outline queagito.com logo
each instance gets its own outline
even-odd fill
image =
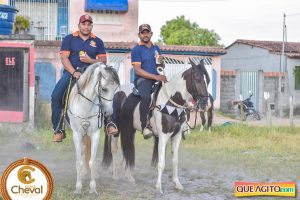
[[[278,196],[295,197],[296,195],[296,186],[295,182],[280,182],[270,183],[250,182],[235,182],[235,196],[239,197],[252,196]]]
[[[46,167],[38,161],[27,158],[25,158],[16,161],[10,164],[4,172],[1,178],[1,183],[0,187],[2,196],[4,200],[30,199],[31,200],[50,200],[53,190],[53,179],[50,173]]]

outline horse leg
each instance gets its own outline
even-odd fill
[[[214,109],[210,108],[207,113],[208,119],[208,125],[209,133],[211,133],[211,126],[213,118],[213,110]]]
[[[80,195],[81,194],[82,184],[82,179],[81,181],[82,174],[82,170],[84,163],[82,158],[83,142],[83,138],[81,134],[77,132],[73,131],[73,138],[74,144],[76,151],[76,167],[77,173],[76,188],[74,194]]]
[[[205,115],[203,111],[200,111],[200,115],[202,123],[200,128],[200,132],[202,132],[204,128],[204,126],[206,122]]]
[[[116,180],[118,179],[117,170],[117,158],[118,142],[118,138],[120,137],[111,136],[111,145],[112,161],[112,177],[115,181]]]
[[[172,160],[173,164],[173,177],[172,179],[175,184],[175,189],[182,190],[183,190],[183,187],[179,181],[178,174],[178,155],[179,147],[181,140],[182,136],[181,138],[180,134],[178,134],[172,138],[172,152],[173,156]]]
[[[98,130],[96,131],[90,135],[91,143],[91,158],[89,162],[89,164],[91,172],[90,189],[90,194],[94,194],[98,195],[98,192],[96,190],[96,183],[95,179],[96,175],[96,156],[99,142],[100,136],[100,131]]]
[[[169,136],[167,134],[161,133],[159,135],[158,152],[158,176],[156,185],[156,189],[162,194],[163,194],[161,186],[161,182],[162,174],[164,170],[165,166],[165,154],[166,146]]]

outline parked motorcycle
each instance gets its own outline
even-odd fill
[[[261,120],[261,118],[258,112],[255,110],[253,102],[251,100],[252,95],[253,97],[253,93],[250,92],[250,96],[244,100],[233,101],[232,103],[235,107],[237,104],[237,106],[239,113],[240,117],[241,115],[241,120],[245,121],[248,117],[253,119],[260,120]]]

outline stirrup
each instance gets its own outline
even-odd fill
[[[150,125],[146,125],[146,126],[143,130],[142,134],[143,134],[144,139],[148,139],[152,137],[153,136],[152,127]]]
[[[106,133],[109,135],[116,135],[118,133],[118,129],[115,123],[111,122],[109,122],[106,126]]]

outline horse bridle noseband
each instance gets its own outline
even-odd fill
[[[100,123],[100,117],[102,122],[103,116],[103,111],[102,113],[103,108],[102,99],[106,101],[113,101],[113,99],[108,99],[102,96],[101,94],[101,90],[103,89],[101,85],[102,75],[98,81],[97,81],[96,85],[98,85],[98,91],[97,95],[99,103],[96,103],[84,95],[80,90],[78,82],[79,79],[76,79],[77,94],[78,94],[85,99],[91,103],[96,106],[98,106],[98,113],[94,115],[92,115],[88,117],[84,117],[76,116],[77,117],[84,120],[89,119],[93,117],[97,116],[98,120],[98,127],[101,128]],[[72,113],[70,109],[68,110]]]

